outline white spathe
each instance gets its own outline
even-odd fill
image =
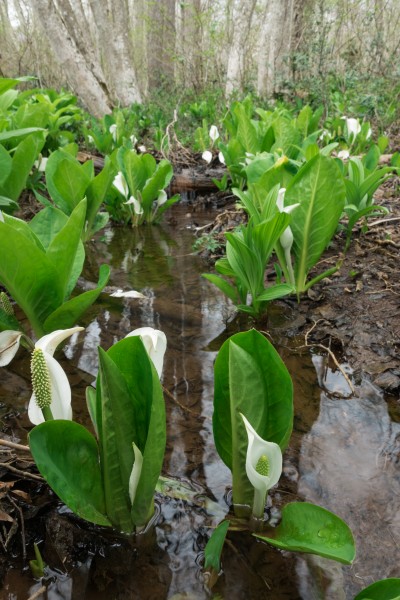
[[[132,196],[124,203],[130,205],[132,204],[136,215],[142,215],[143,213],[143,209],[139,201],[140,200],[138,200]]]
[[[347,131],[349,136],[353,136],[354,139],[360,132],[361,130],[361,125],[357,118],[346,118],[348,117],[344,116],[341,118],[344,119],[346,124]]]
[[[141,452],[134,442],[132,444],[134,452],[134,459],[135,457],[134,463],[130,477],[129,482],[129,494],[130,500],[133,505],[142,470],[143,460],[143,456]]]
[[[219,152],[218,157],[219,161],[221,164],[225,164],[225,160],[224,156],[222,152]]]
[[[210,128],[209,135],[210,138],[213,143],[220,137],[219,134],[218,128],[214,125],[213,124]]]
[[[280,242],[285,254],[285,260],[289,275],[289,282],[292,286],[295,284],[294,275],[291,257],[291,254],[290,254],[294,239],[292,231],[289,225],[283,232],[280,237]],[[276,205],[280,213],[284,212],[288,214],[292,212],[296,208],[300,205],[298,203],[285,207],[284,204],[284,199],[286,188],[280,188],[277,199]]]
[[[145,348],[157,371],[159,378],[161,378],[163,366],[164,357],[167,345],[165,333],[151,327],[141,327],[129,333],[126,337],[136,336],[140,336]]]
[[[347,150],[341,150],[340,152],[339,150],[337,157],[342,160],[346,160],[349,159],[350,155],[349,151]]]
[[[113,141],[116,142],[117,140],[117,126],[116,124],[112,124],[109,128],[109,131],[112,135]]]
[[[203,161],[204,160],[209,164],[212,160],[212,153],[208,150],[204,151],[202,154]]]
[[[113,186],[126,198],[128,198],[129,192],[129,188],[125,178],[122,172],[120,170],[115,177],[113,181]]]
[[[20,341],[22,334],[20,331],[8,330],[0,332],[0,367],[6,366],[11,362],[18,350]]]
[[[245,416],[241,413],[242,418],[247,432],[248,442],[246,457],[246,474],[255,491],[253,511],[254,516],[261,517],[264,511],[265,499],[267,493],[280,479],[282,472],[282,453],[278,444],[263,440],[254,429]],[[266,457],[268,462],[269,470],[268,475],[263,475],[257,472],[256,467],[261,457]]]
[[[43,353],[49,373],[51,388],[51,403],[50,408],[54,419],[63,419],[72,420],[71,394],[71,390],[67,376],[59,363],[54,359],[53,355],[58,345],[66,339],[75,333],[83,330],[83,327],[73,327],[73,328],[62,330],[57,330],[40,338],[35,344],[35,348],[41,349]],[[35,394],[32,394],[28,408],[28,416],[31,422],[35,425],[41,424],[44,420],[42,411],[36,403]]]
[[[168,197],[166,192],[164,191],[166,190],[160,190],[160,191],[157,198],[157,206],[160,206],[167,202]]]
[[[146,298],[146,296],[139,292],[134,290],[124,291],[121,289],[117,289],[116,291],[110,294],[111,297],[124,298],[130,298],[141,299]]]

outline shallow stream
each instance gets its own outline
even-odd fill
[[[230,498],[230,473],[215,452],[212,432],[213,364],[218,348],[228,336],[252,325],[249,321],[235,318],[232,306],[212,285],[199,276],[209,268],[191,250],[195,238],[193,229],[213,220],[213,212],[193,212],[191,205],[175,205],[170,223],[137,231],[115,227],[88,245],[83,287],[97,280],[99,264],[108,263],[112,269],[110,287],[142,291],[146,300],[112,298],[105,292],[84,318],[85,331],[71,339],[60,354],[60,362],[69,373],[73,390],[75,418],[89,424],[83,394],[97,373],[97,345],[106,348],[137,327],[151,326],[165,331],[168,342],[163,381],[167,394],[167,447],[163,473],[178,480],[190,495],[190,501],[157,495],[158,514],[152,529],[131,542],[95,529],[72,517],[63,506],[44,514],[43,555],[50,568],[46,598],[50,600],[195,599],[257,600],[270,598],[275,600],[352,599],[359,590],[380,578],[399,575],[400,553],[400,476],[399,463],[400,425],[391,419],[384,397],[367,381],[360,382],[353,397],[341,372],[328,366],[324,357],[312,353],[304,344],[304,337],[295,336],[296,308],[283,302],[271,308],[268,320],[262,325],[284,360],[292,376],[295,390],[295,428],[284,462],[284,476],[269,498],[269,517],[278,522],[280,507],[292,500],[307,500],[328,508],[347,521],[354,532],[358,554],[353,566],[342,566],[323,558],[279,552],[242,532],[230,532],[223,554],[223,572],[211,595],[205,589],[201,566],[203,549],[212,529],[228,513]],[[29,426],[24,409],[29,396],[29,360],[22,349],[16,362],[1,371],[0,400],[5,403],[1,414],[23,441],[23,427]],[[3,582],[0,600],[26,600],[40,588],[17,555]],[[8,417],[12,397],[15,416]]]

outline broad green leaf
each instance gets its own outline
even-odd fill
[[[132,402],[132,412],[131,417],[134,421],[135,433],[134,441],[143,455],[143,465],[131,513],[133,523],[138,526],[145,525],[152,514],[154,491],[161,472],[165,450],[166,438],[165,408],[162,389],[157,373],[139,337],[134,336],[122,340],[110,348],[107,354],[115,361],[127,384]]]
[[[173,175],[173,171],[171,163],[169,161],[162,159],[158,165],[153,175],[147,180],[142,192],[142,202],[144,210],[148,210],[151,209],[152,202],[157,199],[159,192],[165,188],[169,183]]]
[[[290,224],[294,238],[292,251],[295,258],[294,269],[297,293],[304,291],[309,270],[316,264],[335,232],[344,207],[345,199],[345,188],[341,173],[333,160],[319,154],[304,165],[289,185],[285,197],[285,205],[291,205],[295,203],[301,204],[296,209],[295,215]]]
[[[91,180],[88,170],[90,170],[90,166],[85,168],[85,165],[81,165],[77,159],[69,153],[61,149],[52,153],[47,162],[45,171],[46,177],[46,182],[49,193],[56,205],[67,214],[70,214],[75,207],[85,196],[86,190]]]
[[[60,210],[53,206],[49,206],[37,213],[29,223],[29,226],[40,240],[46,250],[49,248],[50,244],[55,237],[63,228],[67,224],[69,217]],[[85,258],[85,250],[82,242],[79,240],[74,261],[64,297],[69,298],[73,290],[82,271]],[[64,252],[71,242],[67,234],[67,243],[63,248]]]
[[[161,470],[165,449],[165,411],[161,386],[156,372],[139,336],[133,336],[122,340],[110,348],[107,354],[100,352],[100,392],[96,414],[101,410],[101,422],[97,419],[101,442],[103,471],[105,490],[113,511],[116,506],[125,507],[125,493],[128,497],[130,525],[144,525],[152,514],[154,490]],[[134,461],[132,442],[138,446],[143,455],[143,464],[132,508],[129,499],[129,481]],[[115,470],[114,459],[119,468]],[[123,519],[127,517],[123,511]]]
[[[74,267],[84,225],[85,221],[86,207],[86,201],[81,201],[74,209],[64,225],[51,240],[46,252],[46,255],[57,269],[60,281],[63,288],[64,300],[68,299],[71,286],[71,280],[76,282],[76,270],[74,273]]]
[[[389,578],[378,581],[372,584],[360,592],[353,600],[400,600],[400,578]]]
[[[23,77],[13,78],[0,78],[0,94],[1,94],[10,89],[14,87],[21,82],[23,82],[34,81],[36,78],[32,76],[21,76]]]
[[[19,197],[26,184],[26,181],[34,163],[38,156],[45,142],[45,134],[41,132],[31,134],[19,143],[13,155],[12,162],[12,168],[7,179],[3,183],[1,190],[4,195],[16,201]]]
[[[44,323],[44,330],[48,333],[58,329],[66,329],[74,326],[86,310],[93,304],[100,294],[107,283],[110,275],[110,267],[107,265],[101,265],[99,272],[99,280],[96,288],[85,292],[63,303],[49,315]]]
[[[275,137],[275,142],[271,149],[272,153],[274,151],[282,150],[284,154],[290,158],[295,158],[299,152],[301,141],[301,133],[291,124],[290,120],[285,117],[280,117],[274,121],[273,126]]]
[[[270,544],[283,550],[314,554],[334,560],[344,564],[351,564],[355,556],[355,545],[352,533],[347,524],[337,516],[329,511],[316,505],[304,502],[294,502],[286,505],[282,510],[282,521],[276,528],[268,528],[267,534],[252,534],[258,538]]]
[[[2,131],[0,134],[0,142],[7,141],[27,136],[33,133],[43,132],[43,129],[35,127],[30,127],[28,128],[20,129],[16,129],[9,131]]]
[[[105,503],[99,461],[99,456],[97,444],[93,436],[82,426],[74,422],[61,420],[55,420],[43,423],[34,428],[29,435],[29,443],[34,460],[40,472],[53,490],[68,507],[79,516],[91,522],[105,526],[111,525],[105,513]]]
[[[267,288],[255,299],[259,302],[269,302],[276,299],[292,294],[295,290],[291,285],[287,284],[278,284]]]
[[[262,264],[265,267],[274,247],[282,234],[291,221],[291,216],[286,213],[278,213],[269,219],[257,225],[255,225],[251,233],[254,245],[258,250]]]
[[[225,280],[217,275],[213,274],[202,274],[202,278],[203,277],[212,283],[229,298],[236,304],[238,300],[238,296],[237,292],[234,287]]]
[[[250,248],[246,244],[242,238],[237,233],[226,233],[227,242],[226,249],[226,254],[230,265],[236,276],[252,295],[257,295],[263,288],[263,282],[265,265],[261,261],[260,257]]]
[[[86,219],[88,224],[86,238],[89,239],[98,230],[105,226],[106,222],[105,217],[101,218],[98,218],[98,212],[111,186],[115,173],[110,158],[106,157],[104,166],[102,170],[90,183],[86,189],[87,207]]]
[[[12,158],[4,147],[0,144],[0,187],[6,181],[11,172],[12,168]]]
[[[291,434],[293,419],[293,394],[291,378],[283,362],[274,348],[264,336],[255,330],[234,335],[224,343],[220,350],[215,363],[215,381],[213,427],[216,448],[223,462],[231,469],[233,476],[233,484],[234,502],[240,504],[251,504],[253,493],[252,487],[247,478],[245,468],[247,445],[247,435],[240,413],[243,413],[257,432],[263,439],[279,444],[283,450],[287,445]]]
[[[6,212],[4,213],[10,214],[16,211],[19,207],[18,203],[13,200],[10,199],[0,195],[0,210]]]
[[[96,435],[98,438],[97,415],[97,406],[96,389],[92,387],[88,386],[86,389],[86,402],[88,410],[93,426]]]
[[[242,106],[238,106],[234,111],[238,121],[237,138],[240,143],[244,149],[244,151],[252,154],[256,154],[261,149],[258,141],[257,134],[255,127],[251,120],[247,115],[245,110]]]
[[[213,569],[217,573],[219,573],[221,567],[220,562],[221,555],[226,536],[231,521],[226,520],[221,522],[212,533],[210,538],[208,541],[204,550],[204,555],[205,559],[204,566],[205,569]]]
[[[4,310],[0,308],[0,331],[8,330],[17,331],[23,331],[22,327],[16,318],[12,315],[8,315]]]
[[[43,335],[43,322],[63,301],[63,291],[56,268],[34,241],[8,223],[0,223],[0,256],[6,256],[7,260],[0,261],[0,281],[24,312],[29,320],[37,335]]]
[[[135,438],[134,404],[126,382],[117,366],[111,358],[99,347],[99,370],[98,385],[100,384],[100,395],[101,427],[98,421],[101,464],[107,515],[113,525],[121,531],[128,533],[132,531],[133,527],[130,516],[131,505],[129,495],[129,480],[134,461],[134,456],[132,444]]]

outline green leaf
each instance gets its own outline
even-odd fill
[[[173,174],[172,166],[169,161],[163,159],[158,165],[153,175],[147,180],[142,192],[142,205],[145,211],[151,209],[153,201],[157,199],[159,192],[167,186],[172,178]]]
[[[104,167],[100,173],[90,182],[85,192],[87,200],[87,214],[86,212],[87,228],[86,239],[90,239],[94,233],[106,225],[109,216],[104,213],[102,217],[97,214],[111,186],[115,173],[114,168],[109,157],[106,157]]]
[[[96,410],[101,409],[101,426],[98,420],[98,429],[101,454],[101,466],[104,488],[107,515],[113,525],[121,531],[128,533],[132,531],[133,527],[130,516],[131,505],[129,497],[129,480],[134,461],[134,456],[132,444],[135,438],[135,427],[133,407],[133,401],[126,382],[116,364],[103,350],[99,347],[99,375],[98,380],[100,405]]]
[[[30,135],[19,143],[13,155],[11,172],[3,184],[1,190],[2,194],[16,201],[19,197],[26,184],[26,181],[34,163],[38,156],[45,142],[45,133],[39,132]]]
[[[396,578],[389,578],[382,580],[378,581],[372,584],[360,592],[353,600],[400,600],[400,579]]]
[[[208,541],[204,550],[204,555],[205,559],[204,566],[205,569],[212,569],[218,574],[221,568],[220,561],[221,555],[226,536],[230,523],[228,520],[224,520],[216,527]]]
[[[0,331],[8,330],[19,331],[23,331],[22,327],[16,318],[12,315],[8,315],[4,310],[0,308]]]
[[[203,277],[212,283],[229,298],[236,304],[238,301],[238,296],[236,291],[234,287],[221,277],[217,275],[213,274],[202,274],[202,278]]]
[[[112,525],[105,514],[105,503],[99,463],[99,457],[97,444],[93,436],[82,426],[74,422],[61,420],[46,421],[34,428],[29,435],[29,443],[33,458],[40,472],[53,490],[68,507],[79,516],[91,522],[106,526]]]
[[[291,285],[285,283],[283,284],[277,284],[265,289],[256,299],[259,302],[263,301],[269,302],[276,299],[292,294],[295,290]]]
[[[244,151],[252,154],[256,154],[261,149],[259,144],[256,130],[251,120],[247,115],[244,107],[239,105],[234,112],[238,120],[237,138],[239,142],[243,147]]]
[[[9,131],[4,131],[0,133],[0,142],[7,141],[18,138],[27,136],[33,133],[42,132],[43,129],[35,127],[31,127],[27,128],[21,129],[16,129]]]
[[[165,407],[161,385],[156,371],[139,337],[133,336],[120,341],[111,348],[108,353],[118,366],[127,383],[130,395],[134,403],[132,416],[136,427],[134,441],[143,455],[143,465],[131,513],[133,523],[138,526],[145,525],[152,514],[154,493],[161,471],[165,452],[166,438]]]
[[[107,508],[111,520],[125,531],[129,525],[144,525],[152,514],[154,492],[161,469],[164,455],[166,435],[165,428],[165,411],[161,386],[157,373],[139,337],[135,336],[122,340],[110,348],[107,354],[100,350],[100,367],[98,384],[99,394],[96,414],[101,410],[101,421],[97,416]],[[143,456],[143,464],[132,509],[129,498],[129,481],[134,461],[132,442],[138,446]],[[129,518],[125,511],[126,507],[129,512]]]
[[[69,297],[68,291],[71,290],[70,281],[75,279],[74,284],[76,281],[76,271],[74,274],[74,269],[78,248],[81,240],[81,236],[85,221],[86,207],[86,201],[81,201],[74,209],[64,225],[51,240],[46,252],[46,255],[56,268],[58,273],[61,284],[63,287],[63,300]]]
[[[31,229],[40,240],[46,251],[53,240],[68,223],[68,216],[60,210],[52,206],[45,208],[35,215],[29,223]],[[74,260],[66,289],[65,298],[68,298],[75,287],[82,270],[85,258],[85,252],[84,247],[78,236],[78,243]],[[69,227],[65,230],[67,233],[58,238],[61,243],[61,253],[65,254],[69,246],[73,246],[75,242],[69,235],[70,227],[73,226],[73,234],[79,233],[79,225],[74,218]],[[55,264],[58,265],[58,260],[55,256]],[[72,259],[73,250],[71,250],[71,257]]]
[[[69,215],[77,205],[85,196],[86,190],[91,180],[90,173],[92,166],[86,167],[80,164],[78,160],[68,152],[60,149],[52,153],[47,162],[45,172],[46,178],[46,182],[50,196],[58,207],[64,212]]]
[[[48,333],[58,329],[66,329],[75,325],[86,310],[93,304],[100,294],[107,283],[110,275],[110,267],[107,265],[101,265],[99,272],[99,280],[96,288],[85,292],[65,302],[52,312],[44,322],[44,330]]]
[[[12,169],[12,158],[4,147],[0,145],[0,187],[6,181],[10,174]]]
[[[337,516],[329,511],[316,505],[304,502],[294,502],[286,505],[282,510],[282,520],[278,527],[268,529],[268,534],[252,534],[258,538],[274,546],[284,550],[314,554],[334,560],[344,564],[351,564],[355,556],[355,545],[352,533],[347,524]]]
[[[247,478],[245,467],[247,447],[247,435],[240,413],[244,414],[257,432],[264,440],[278,443],[282,450],[287,446],[292,429],[293,417],[293,394],[291,378],[283,362],[274,348],[264,336],[255,330],[234,335],[224,343],[220,350],[215,363],[215,381],[213,427],[216,448],[222,460],[232,470],[234,502],[238,504],[251,504],[253,489]]]
[[[0,261],[0,281],[6,288],[10,294],[25,313],[37,335],[43,335],[43,321],[63,302],[63,290],[56,268],[33,240],[34,232],[31,232],[32,239],[28,237],[17,228],[13,227],[11,221],[4,223],[0,222],[0,256],[6,256],[7,260]]]
[[[309,270],[316,264],[335,232],[344,207],[345,199],[345,189],[343,179],[340,172],[333,159],[318,155],[305,164],[289,184],[285,197],[285,206],[299,203],[290,225],[294,238],[292,250],[295,258],[294,270],[297,293],[304,291]]]

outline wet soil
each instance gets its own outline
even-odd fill
[[[315,286],[304,299],[283,299],[273,304],[266,319],[256,325],[272,339],[292,374],[295,390],[295,429],[285,458],[283,479],[269,498],[267,517],[278,522],[280,508],[289,500],[304,499],[324,506],[345,518],[355,533],[358,555],[353,567],[343,567],[322,559],[279,552],[255,541],[247,532],[230,532],[223,556],[223,572],[212,595],[205,590],[201,555],[212,528],[226,515],[230,505],[230,474],[218,458],[212,440],[212,365],[217,350],[228,335],[255,325],[246,317],[235,317],[233,307],[204,281],[199,288],[199,273],[209,270],[202,258],[191,256],[191,263],[184,262],[197,235],[236,226],[244,216],[234,208],[233,199],[220,194],[196,199],[172,211],[167,228],[152,228],[149,239],[138,232],[112,229],[88,248],[85,280],[95,282],[99,263],[108,262],[114,269],[110,286],[139,289],[149,298],[136,304],[105,297],[86,316],[84,341],[68,344],[58,359],[69,375],[74,392],[74,415],[87,425],[84,395],[97,370],[96,345],[106,347],[140,324],[165,330],[169,344],[165,368],[168,440],[163,474],[175,477],[192,490],[191,501],[157,494],[157,525],[132,541],[79,520],[63,506],[40,478],[27,453],[4,447],[0,453],[0,562],[1,600],[54,599],[76,600],[145,599],[203,600],[207,598],[296,600],[307,599],[350,600],[363,587],[382,577],[399,576],[400,492],[400,399],[400,321],[399,317],[400,291],[399,257],[400,241],[400,205],[397,180],[390,180],[381,192],[380,202],[391,211],[387,216],[370,222],[367,231],[357,231],[339,272]],[[29,362],[23,357],[2,371],[0,412],[2,437],[25,444],[29,423],[24,409],[29,398]],[[335,264],[344,247],[344,235],[338,233],[315,271],[324,270]],[[34,581],[28,565],[36,541],[48,566],[43,579]],[[207,259],[212,261],[215,251],[207,251]]]

